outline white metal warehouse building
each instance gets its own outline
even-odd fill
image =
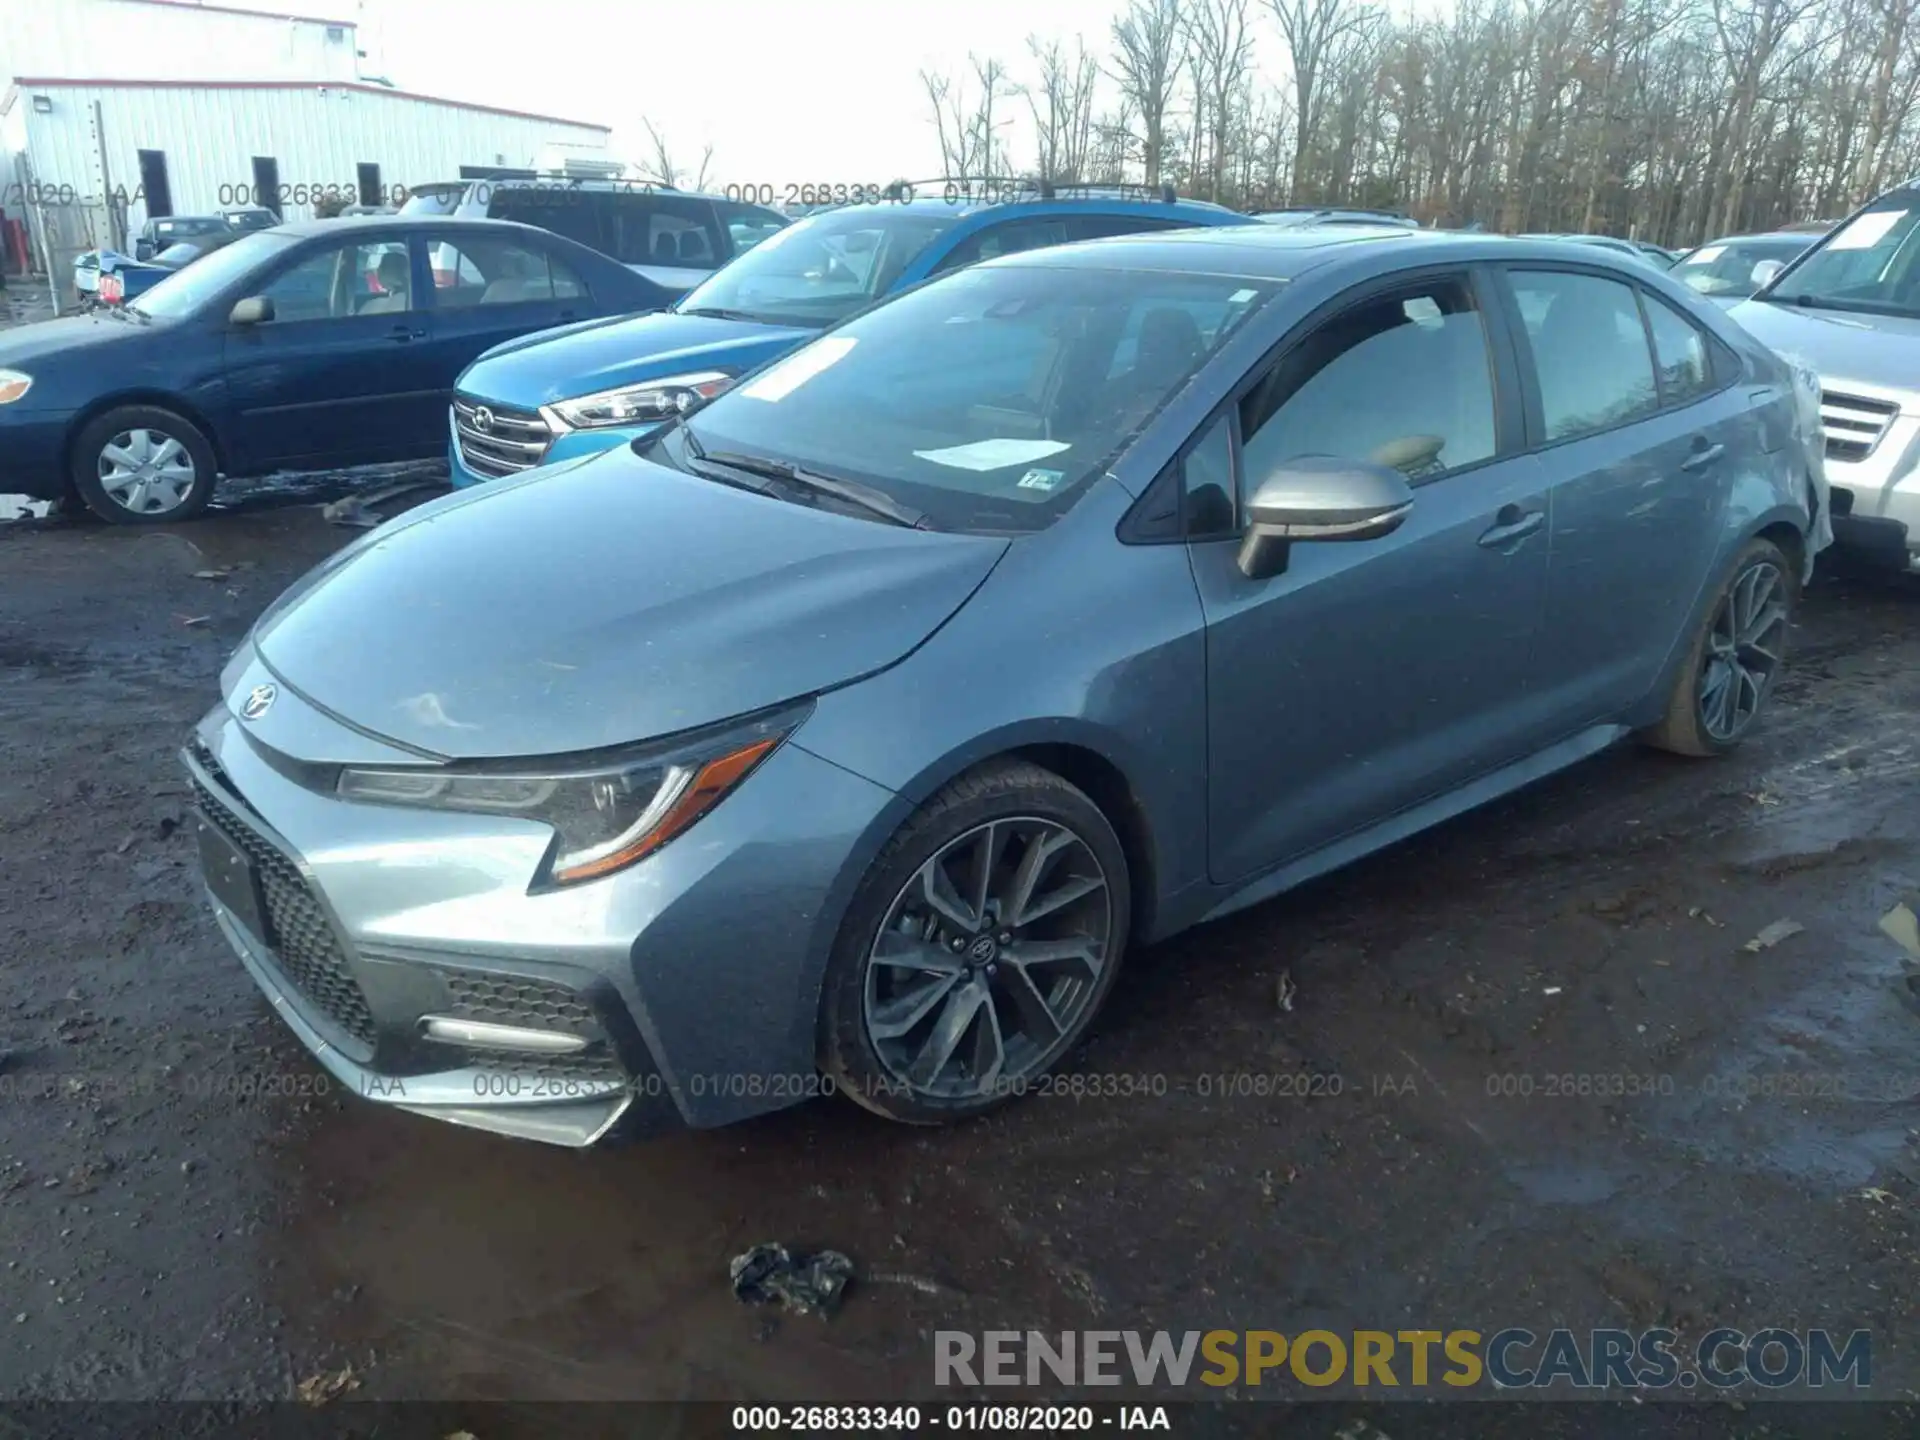
[[[153,214],[193,214],[258,201],[290,220],[311,216],[313,201],[329,191],[371,192],[363,203],[390,203],[409,186],[491,171],[559,168],[564,157],[606,162],[610,132],[601,125],[411,94],[363,73],[356,22],[176,0],[0,0],[0,209],[11,219],[45,229],[47,253],[111,242],[114,228],[135,231]]]

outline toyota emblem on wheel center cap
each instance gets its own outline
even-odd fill
[[[240,713],[243,719],[251,721],[258,719],[268,711],[277,696],[277,687],[269,682],[252,688],[241,707]]]

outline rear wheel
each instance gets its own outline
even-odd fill
[[[93,512],[113,524],[148,524],[188,519],[205,510],[213,495],[217,465],[210,442],[194,424],[168,409],[152,406],[126,406],[104,413],[85,426],[74,443],[71,472],[74,489]]]
[[[1114,982],[1127,941],[1130,892],[1125,854],[1104,815],[1085,794],[1054,773],[1026,763],[1005,763],[962,777],[927,803],[887,845],[862,883],[835,947],[822,1009],[823,1068],[853,1099],[889,1118],[910,1123],[944,1123],[983,1113],[1021,1094],[1053,1068],[1084,1034]]]
[[[1742,551],[1712,607],[1676,680],[1664,719],[1641,737],[1655,747],[1690,756],[1711,756],[1731,750],[1750,732],[1769,698],[1784,658],[1788,632],[1798,597],[1797,574],[1784,552],[1769,540],[1755,539]]]

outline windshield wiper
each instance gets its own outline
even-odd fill
[[[1920,311],[1911,306],[1900,306],[1892,303],[1819,297],[1802,292],[1797,294],[1784,296],[1770,294],[1758,297],[1768,303],[1792,307],[1904,318],[1920,317]]]
[[[746,473],[793,484],[810,491],[830,496],[892,523],[909,528],[934,529],[929,517],[876,488],[862,483],[821,474],[775,459],[732,452],[701,452],[699,458]]]
[[[763,323],[758,316],[739,310],[710,307],[696,307],[675,311],[679,314],[749,323]]]

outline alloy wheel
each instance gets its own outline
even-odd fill
[[[1073,830],[1054,820],[1020,816],[983,823],[946,843],[918,869],[895,896],[868,954],[862,1014],[875,1052],[891,1079],[930,1099],[967,1100],[1007,1093],[1047,1069],[1084,1022],[1107,965],[1114,918],[1109,880],[1090,845]]]
[[[198,475],[192,456],[179,440],[159,430],[140,428],[119,433],[108,440],[98,458],[98,476],[103,491],[116,504],[133,514],[162,515],[180,507],[193,489]]]
[[[1706,734],[1717,743],[1731,743],[1742,734],[1757,714],[1779,668],[1788,619],[1786,578],[1777,566],[1763,560],[1742,571],[1722,597],[1709,630],[1699,686],[1699,717]]]

